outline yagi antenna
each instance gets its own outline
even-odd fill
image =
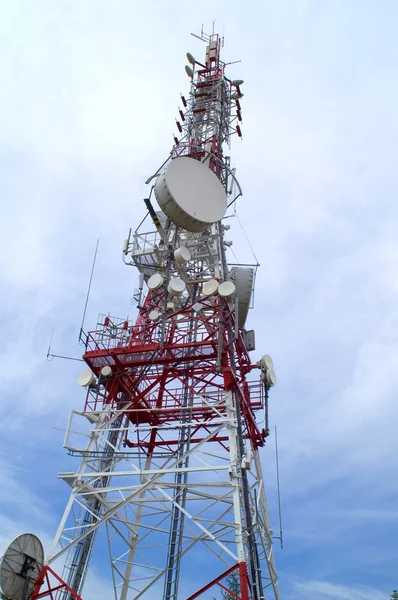
[[[99,243],[99,239],[98,238],[96,245],[93,261],[87,292],[84,308],[81,326],[79,334],[79,339],[78,337],[80,344],[82,341],[82,336],[84,323],[88,304],[91,287],[94,272]]]

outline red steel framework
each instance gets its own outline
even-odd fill
[[[237,303],[221,296],[202,297],[201,286],[210,276],[220,281],[229,279],[224,242],[224,228],[221,222],[214,224],[207,234],[217,250],[212,254],[202,234],[190,234],[169,223],[162,228],[167,241],[181,239],[192,248],[192,272],[186,271],[188,294],[170,309],[165,287],[149,291],[140,304],[136,322],[101,315],[95,329],[87,334],[83,358],[94,376],[88,386],[83,414],[93,425],[87,447],[80,448],[64,443],[69,452],[83,460],[75,473],[60,474],[73,489],[48,559],[34,589],[32,600],[45,597],[79,600],[100,525],[106,526],[116,600],[145,597],[146,592],[164,580],[163,599],[176,600],[179,593],[181,565],[199,545],[221,560],[218,574],[187,595],[187,600],[193,600],[215,585],[239,600],[262,600],[268,588],[279,599],[259,452],[268,434],[268,386],[249,354],[245,329],[237,325]],[[230,183],[235,178],[221,149],[234,132],[241,136],[240,82],[234,84],[226,77],[220,55],[222,40],[216,35],[201,35],[207,44],[205,65],[197,63],[189,101],[182,97],[184,108],[176,125],[180,132],[169,160],[185,156],[204,162],[219,177],[230,197]],[[146,279],[161,267],[168,278],[177,268],[159,242],[152,253],[138,252],[136,238],[131,260]],[[239,573],[240,595],[233,593],[223,581],[233,572]],[[49,566],[66,554],[67,562],[62,578]],[[163,314],[156,322],[149,316],[155,309]],[[266,426],[259,425],[255,417],[260,415]],[[139,543],[154,538],[153,546]],[[206,463],[203,456],[207,453],[212,458]],[[132,485],[133,476],[137,476],[139,483]],[[197,503],[199,512],[190,508]]]

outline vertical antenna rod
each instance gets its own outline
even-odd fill
[[[277,485],[278,506],[279,518],[280,539],[281,549],[283,549],[283,535],[282,528],[281,505],[280,487],[279,468],[279,462],[278,445],[277,428],[275,425],[275,441],[276,463]]]
[[[94,272],[99,243],[99,239],[97,239],[97,241],[93,260],[91,272],[87,292],[84,309],[82,319],[82,321],[79,334],[79,341],[82,341],[82,336],[84,323],[88,304],[91,287]]]

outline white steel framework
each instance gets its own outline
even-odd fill
[[[82,461],[76,471],[58,474],[71,486],[70,496],[46,564],[52,566],[62,557],[65,562],[63,577],[66,586],[53,589],[64,598],[80,598],[99,531],[104,529],[109,555],[115,600],[130,600],[164,594],[163,599],[194,598],[236,567],[239,572],[241,600],[280,599],[259,452],[268,434],[268,383],[264,376],[249,380],[250,372],[258,366],[252,363],[246,345],[246,332],[237,325],[237,300],[214,295],[208,298],[200,291],[207,280],[228,281],[230,277],[224,234],[227,228],[219,221],[200,233],[187,232],[152,207],[152,190],[145,202],[153,224],[147,232],[142,225],[124,243],[124,260],[140,270],[139,313],[136,323],[102,314],[95,330],[86,335],[84,359],[96,377],[88,385],[84,411],[72,411],[63,446]],[[207,45],[205,64],[195,63],[189,99],[182,98],[180,134],[168,159],[148,181],[149,185],[172,159],[186,156],[206,163],[222,182],[230,205],[242,192],[223,149],[234,133],[241,135],[240,82],[231,82],[225,75],[225,65],[220,58],[222,40],[216,35],[201,35]],[[186,283],[186,289],[177,299],[167,296],[167,282],[176,275]],[[144,292],[144,284],[154,272],[163,275],[165,286]],[[187,265],[173,259],[173,249],[184,246],[192,257]],[[261,431],[255,419],[256,410],[265,418],[265,427]],[[40,598],[41,578],[32,598]],[[150,320],[155,308],[161,318]],[[89,434],[82,424],[90,421]]]

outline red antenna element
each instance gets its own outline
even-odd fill
[[[109,576],[116,600],[137,600],[163,595],[163,600],[195,599],[210,590],[206,597],[222,589],[238,600],[280,599],[259,453],[268,437],[268,393],[276,380],[270,355],[254,360],[250,354],[255,350],[254,331],[245,328],[252,301],[257,265],[229,264],[227,252],[233,242],[225,240],[228,212],[242,192],[225,149],[230,147],[232,133],[241,136],[241,80],[232,81],[225,76],[226,66],[220,55],[223,42],[217,34],[197,36],[207,44],[203,64],[188,53],[186,71],[191,81],[188,100],[181,96],[185,112],[179,111],[178,132],[170,156],[148,181],[150,188],[144,201],[148,216],[123,244],[123,261],[139,270],[139,286],[133,297],[139,310],[134,320],[101,315],[92,330],[81,335],[85,343],[83,358],[87,367],[78,378],[87,395],[80,411],[72,411],[63,443],[69,454],[80,459],[73,471],[58,474],[69,486],[70,495],[48,558],[37,563],[40,574],[29,589],[33,600],[48,596],[62,600],[80,600],[90,563],[98,552],[109,553]],[[66,564],[61,578],[54,570],[61,560]],[[231,590],[230,577],[238,583]],[[102,556],[101,573],[106,573]]]

